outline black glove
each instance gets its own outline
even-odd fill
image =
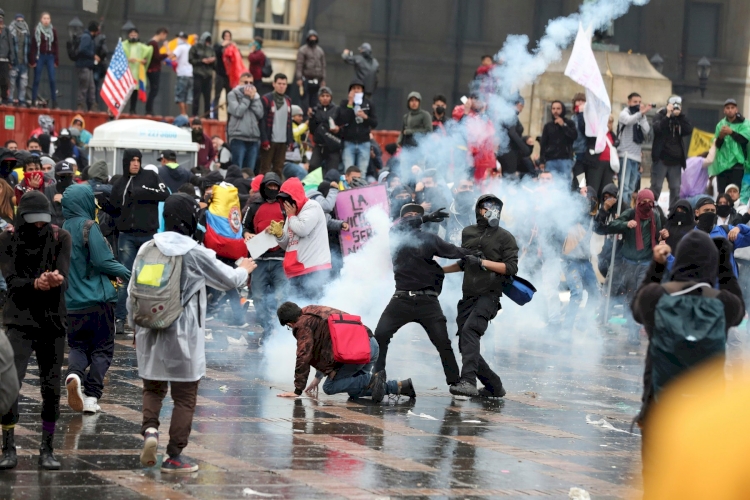
[[[720,237],[718,238],[714,238],[712,239],[719,253],[719,268],[720,272],[723,268],[731,268],[731,256],[734,250],[734,245],[726,238]]]
[[[96,192],[95,195],[95,199],[97,204],[100,209],[104,209],[104,208],[108,202],[109,198],[106,193],[102,192]]]
[[[466,265],[475,265],[479,267],[482,267],[482,259],[475,255],[470,255],[463,256],[462,260],[465,266]]]
[[[443,221],[449,217],[449,213],[443,208],[441,208],[436,211],[422,216],[422,223],[434,222],[438,223]]]

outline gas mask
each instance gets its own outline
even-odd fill
[[[484,208],[486,211],[483,217],[487,220],[489,227],[495,228],[499,226],[500,221],[501,205],[495,201],[491,200],[482,204],[480,208]]]

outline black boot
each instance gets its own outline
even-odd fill
[[[376,403],[380,403],[384,399],[386,392],[386,375],[384,370],[373,374],[368,388],[371,389],[371,400]]]
[[[14,429],[2,430],[2,450],[3,454],[0,460],[0,470],[5,470],[15,468],[17,465],[17,459],[16,448],[14,440]]]
[[[40,454],[38,463],[41,468],[48,470],[58,470],[62,467],[60,463],[55,457],[53,453],[53,446],[52,446],[54,434],[43,430],[42,442],[40,448]]]
[[[411,379],[410,378],[405,380],[398,382],[398,389],[399,395],[403,395],[408,397],[411,399],[416,399],[416,393],[413,386]]]

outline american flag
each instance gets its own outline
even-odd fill
[[[119,116],[122,107],[136,87],[136,82],[130,71],[128,61],[122,45],[122,41],[120,40],[111,59],[100,94],[104,102],[116,118]]]

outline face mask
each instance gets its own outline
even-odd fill
[[[443,114],[445,111],[447,109],[443,106],[437,106],[435,109],[436,113],[439,114]]]
[[[464,213],[470,211],[474,202],[474,197],[473,192],[469,191],[465,191],[456,193],[455,198],[456,207],[460,213]]]
[[[717,221],[717,214],[713,212],[707,212],[700,215],[697,219],[697,228],[709,234],[714,227]]]
[[[717,208],[717,212],[716,212],[719,217],[725,218],[729,216],[731,212],[731,207],[728,205],[718,205]]]
[[[312,40],[308,40],[307,44],[308,43],[311,46],[316,46],[318,44],[318,40],[316,39]]]
[[[139,38],[137,37],[130,37],[129,40],[130,43],[137,43],[139,40]]]
[[[279,188],[273,188],[265,187],[264,189],[264,193],[268,201],[275,201],[279,192]]]
[[[634,114],[640,111],[640,105],[635,105],[633,106],[628,107],[630,114]]]
[[[402,219],[404,223],[410,227],[414,228],[418,228],[422,223],[422,221],[421,216],[415,215],[411,216],[409,216]]]
[[[199,141],[203,139],[203,130],[202,128],[198,128],[196,129],[192,129],[192,139],[194,142]]]
[[[57,178],[57,182],[61,187],[63,190],[69,186],[73,184],[73,176],[71,175],[65,175]]]

